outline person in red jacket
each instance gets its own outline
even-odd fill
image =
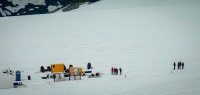
[[[112,76],[114,73],[114,68],[112,66],[111,71]]]

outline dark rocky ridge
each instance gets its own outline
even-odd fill
[[[35,5],[31,3],[27,3],[29,4],[25,5],[25,8],[22,8],[15,12],[13,12],[9,9],[7,8],[9,7],[14,9],[15,8],[19,6],[20,5],[16,4],[14,5],[12,1],[8,0],[0,0],[0,17],[9,16],[14,16],[25,15],[40,14],[53,13],[61,9],[65,12],[68,11],[79,8],[79,6],[87,2],[90,4],[101,0],[45,0],[44,4],[39,5]],[[48,10],[49,5],[50,6],[56,6],[56,9],[52,10]]]

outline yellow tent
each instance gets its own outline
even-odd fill
[[[70,67],[70,75],[75,75],[73,74],[78,75],[82,75],[82,67]]]
[[[64,64],[62,63],[58,63],[56,64],[52,64],[51,67],[51,72],[53,73],[64,72]]]

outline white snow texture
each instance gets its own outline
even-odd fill
[[[0,64],[0,68],[3,69],[9,68],[22,71],[22,81],[25,86],[20,88],[0,89],[0,95],[199,95],[200,93],[200,42],[200,0],[101,0],[101,1],[87,6],[83,6],[78,9],[64,13],[60,13],[40,15],[9,17],[0,18]],[[55,63],[63,63],[67,66],[71,64],[75,66],[82,66],[85,71],[86,69],[87,63],[91,62],[94,72],[100,72],[104,74],[99,78],[94,78],[82,77],[82,80],[77,80],[58,82],[53,82],[53,79],[48,79],[44,80],[40,78],[47,74],[37,73],[42,65],[45,67]],[[173,63],[181,61],[185,63],[185,68],[180,70],[173,70]],[[122,68],[122,75],[110,75],[111,67]],[[27,80],[27,75],[31,75],[31,80]]]

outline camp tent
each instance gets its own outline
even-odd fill
[[[57,64],[53,64],[51,65],[51,69],[52,73],[64,72],[64,67],[65,67],[63,63],[59,63]]]
[[[13,78],[11,75],[4,74],[0,73],[0,89],[6,89],[14,87],[13,86],[14,79]]]
[[[73,75],[73,74],[77,75],[81,75],[82,73],[82,67],[70,67],[70,74]]]

